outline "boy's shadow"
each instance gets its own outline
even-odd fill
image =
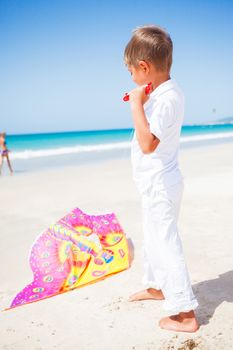
[[[214,313],[216,309],[221,303],[225,301],[233,303],[233,271],[229,271],[225,273],[220,274],[218,278],[206,281],[201,282],[193,285],[193,290],[198,300],[199,304],[197,311],[198,319],[202,325],[208,324]]]

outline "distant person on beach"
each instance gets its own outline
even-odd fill
[[[6,158],[7,162],[11,175],[13,175],[13,170],[10,161],[9,156],[9,152],[10,152],[8,148],[7,149],[6,138],[6,134],[7,133],[4,132],[0,133],[0,176],[1,174],[4,158]]]
[[[164,299],[164,308],[168,311],[170,316],[162,318],[159,323],[161,328],[174,331],[193,332],[197,331],[199,327],[194,311],[197,307],[198,303],[193,293],[186,265],[181,241],[178,230],[177,224],[184,186],[183,179],[178,163],[179,140],[184,114],[184,96],[177,83],[170,76],[170,70],[172,63],[173,44],[169,34],[160,27],[150,25],[136,28],[131,39],[126,46],[124,54],[124,60],[133,80],[138,86],[129,93],[129,101],[135,130],[131,145],[131,155],[133,174],[133,178],[142,197],[142,215],[144,239],[143,241],[144,273],[142,284],[147,288],[130,296],[129,301],[136,301],[149,299],[160,300]]]

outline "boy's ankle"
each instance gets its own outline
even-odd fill
[[[186,319],[191,318],[196,318],[194,310],[191,310],[187,312],[181,312],[180,311],[179,316]]]

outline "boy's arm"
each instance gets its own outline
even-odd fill
[[[153,152],[157,147],[160,141],[157,137],[150,132],[149,124],[146,118],[143,106],[141,103],[135,103],[131,104],[131,109],[132,115],[134,122],[137,138],[141,149],[144,154],[148,154]]]
[[[145,86],[140,86],[130,92],[130,102],[131,110],[135,128],[138,141],[141,149],[143,153],[148,154],[153,152],[157,147],[160,141],[161,140],[151,133],[149,124],[145,115],[143,104],[147,101],[149,97],[145,93]]]

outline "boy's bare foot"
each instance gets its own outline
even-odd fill
[[[195,332],[199,329],[199,325],[195,315],[194,311],[191,311],[187,312],[182,312],[177,315],[175,315],[167,317],[162,318],[159,322],[159,326],[163,329],[169,330],[177,332]]]
[[[129,297],[128,301],[132,301],[149,300],[153,299],[156,300],[163,300],[164,298],[164,296],[161,290],[159,290],[152,288],[148,288],[148,289],[140,291],[134,294]]]

